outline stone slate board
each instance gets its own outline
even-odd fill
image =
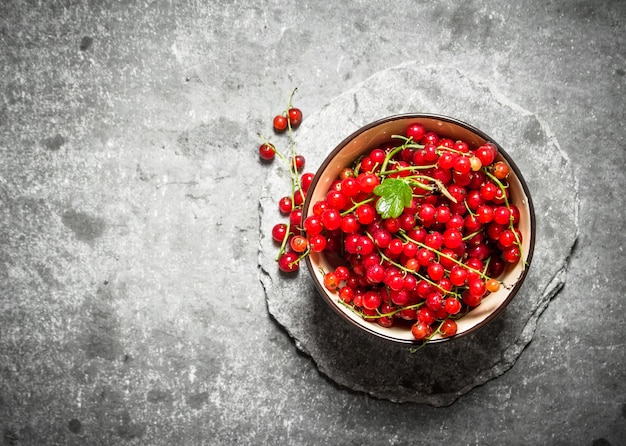
[[[297,348],[311,357],[321,372],[340,386],[394,402],[412,402],[440,406],[448,405],[473,388],[501,375],[511,367],[532,338],[538,317],[562,286],[570,254],[578,234],[578,185],[571,162],[545,124],[534,115],[508,100],[491,86],[458,71],[439,67],[424,67],[412,62],[380,72],[336,98],[314,115],[306,116],[296,135],[297,150],[307,158],[307,171],[314,171],[331,150],[346,137],[365,124],[390,115],[418,112],[446,115],[460,119],[482,130],[504,147],[524,174],[535,206],[537,228],[535,252],[527,278],[519,293],[500,316],[490,324],[477,332],[450,342],[428,346],[416,352],[360,332],[337,315],[324,302],[315,289],[304,262],[296,276],[286,276],[280,273],[275,262],[278,247],[271,239],[271,226],[284,220],[277,211],[277,199],[289,193],[289,178],[283,164],[276,162],[271,166],[260,202],[260,237],[259,256],[260,278],[265,290],[268,311],[293,339]],[[286,139],[275,138],[277,144],[286,147]]]

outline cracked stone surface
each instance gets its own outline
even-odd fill
[[[297,132],[296,141],[298,151],[306,156],[309,170],[316,168],[330,151],[344,138],[360,127],[379,118],[401,113],[419,112],[440,114],[458,118],[479,128],[501,144],[520,168],[528,184],[535,208],[537,227],[535,251],[530,271],[519,293],[499,317],[482,330],[454,341],[427,347],[415,353],[362,333],[339,318],[318,295],[304,264],[296,277],[288,277],[278,272],[274,259],[277,249],[270,236],[272,226],[281,219],[277,215],[277,199],[287,193],[290,182],[287,173],[278,162],[268,175],[261,201],[261,236],[259,260],[269,313],[281,324],[300,350],[311,357],[321,372],[341,386],[395,402],[414,402],[440,406],[452,404],[459,396],[507,371],[532,339],[538,317],[563,285],[568,262],[578,234],[578,186],[571,162],[546,124],[486,84],[455,69],[424,67],[415,62],[381,71],[333,100],[314,115],[309,117]]]
[[[626,233],[624,229],[626,145],[626,56],[626,2],[597,0],[504,2],[495,0],[389,0],[348,2],[268,0],[262,2],[170,0],[130,1],[13,0],[0,2],[0,446],[81,445],[345,445],[401,446],[410,444],[615,446],[626,444],[626,298]],[[398,394],[395,378],[365,370],[372,357],[361,354],[370,343],[326,320],[335,317],[309,288],[305,272],[289,283],[274,276],[273,260],[259,257],[263,223],[280,218],[267,203],[271,186],[284,192],[277,166],[258,162],[258,132],[273,138],[270,121],[296,86],[295,100],[306,116],[298,135],[312,170],[332,146],[365,121],[424,103],[429,109],[465,118],[510,147],[509,140],[529,142],[529,149],[508,147],[525,170],[538,164],[554,182],[534,177],[532,187],[545,242],[557,250],[537,252],[524,306],[512,307],[497,323],[519,323],[520,340],[489,338],[479,356],[484,380],[514,363],[503,375],[469,391],[446,407],[389,401]],[[455,398],[452,387],[429,377],[404,381],[406,395],[421,397],[419,386],[434,385],[442,405]],[[575,238],[576,193],[580,199],[578,237],[565,271],[568,248],[554,230],[558,219]],[[428,64],[442,81],[399,65],[414,60]],[[457,92],[454,101],[443,102],[434,90]],[[570,212],[550,197],[571,199]],[[467,354],[459,353],[459,367],[468,368]],[[514,359],[534,328],[532,342]],[[387,352],[395,360],[407,360],[402,352]],[[265,214],[258,220],[263,185]],[[283,296],[266,303],[266,292]],[[260,261],[268,274],[259,279]],[[512,120],[520,124],[506,135]],[[381,75],[395,84],[386,88]]]

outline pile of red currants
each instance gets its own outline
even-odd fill
[[[311,214],[303,219],[303,202],[313,179],[312,173],[301,174],[305,159],[295,153],[293,142],[291,156],[282,155],[268,141],[260,146],[260,156],[270,160],[277,153],[288,162],[292,176],[292,194],[279,199],[279,211],[288,217],[288,223],[278,223],[273,227],[272,237],[280,247],[277,259],[280,270],[287,273],[298,270],[300,261],[312,252],[321,253],[336,259],[334,271],[324,271],[324,286],[338,296],[338,300],[366,320],[387,327],[397,325],[406,326],[417,340],[427,341],[437,334],[446,337],[456,335],[458,319],[503,285],[498,279],[509,264],[517,264],[521,260],[522,235],[518,228],[520,210],[510,203],[508,179],[511,171],[507,163],[499,159],[497,147],[488,142],[472,150],[465,141],[455,141],[425,129],[420,123],[408,125],[403,135],[395,135],[384,145],[373,149],[344,169],[334,181],[324,199],[313,203]],[[302,121],[302,113],[290,105],[283,115],[289,132]],[[276,131],[283,131],[280,123]]]

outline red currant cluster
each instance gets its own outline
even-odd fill
[[[310,240],[303,236],[300,229],[302,222],[304,200],[314,176],[314,173],[302,173],[305,165],[305,157],[296,153],[293,132],[302,122],[302,111],[298,108],[292,106],[291,102],[297,89],[294,89],[290,96],[286,110],[280,114],[275,116],[273,120],[273,130],[278,134],[287,132],[289,136],[290,153],[287,155],[277,150],[276,146],[265,139],[259,147],[259,157],[266,162],[271,162],[277,156],[287,164],[291,178],[291,193],[279,199],[278,206],[280,213],[288,218],[288,223],[277,223],[272,230],[272,237],[276,243],[281,244],[277,258],[279,269],[284,272],[289,273],[297,271],[302,258],[307,255],[311,248],[318,250],[320,242],[326,242],[323,236],[317,237]],[[325,243],[319,250],[323,250]]]
[[[302,230],[290,240],[307,249],[321,252],[338,259],[337,268],[324,274],[324,287],[338,295],[340,301],[365,319],[386,327],[405,324],[417,340],[429,341],[436,333],[446,338],[457,333],[457,320],[489,294],[501,288],[498,279],[508,264],[517,264],[521,258],[521,234],[517,227],[520,217],[520,210],[509,202],[509,165],[497,159],[497,146],[488,142],[472,151],[465,141],[454,141],[429,131],[417,123],[409,126],[404,135],[395,137],[384,146],[374,148],[342,172],[332,184],[325,198],[313,204],[312,213],[300,225],[299,215],[290,224]]]
[[[303,204],[314,176],[303,172],[305,158],[295,152],[293,131],[302,121],[302,112],[291,105],[294,89],[284,112],[273,119],[275,133],[289,132],[290,154],[283,154],[265,139],[259,148],[261,160],[270,161],[277,155],[287,164],[291,177],[291,193],[278,200],[279,212],[289,219],[272,227],[272,238],[280,247],[277,257],[278,268],[285,273],[297,272],[301,260],[312,252],[321,253],[334,260],[335,268],[324,273],[324,286],[338,297],[340,302],[365,319],[385,327],[404,324],[417,340],[427,341],[437,334],[447,338],[457,333],[457,320],[502,286],[499,279],[508,264],[517,264],[521,259],[522,235],[518,228],[520,210],[509,202],[509,165],[499,160],[497,146],[488,142],[472,150],[465,141],[456,141],[427,130],[419,123],[410,124],[403,135],[395,135],[387,144],[373,149],[344,169],[333,182],[324,199],[313,203],[312,214],[303,219]]]

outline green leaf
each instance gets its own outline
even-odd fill
[[[410,186],[405,180],[397,178],[386,178],[383,182],[376,187],[373,192],[380,197],[377,202],[376,209],[383,219],[395,218],[401,215],[405,207],[410,206],[412,198],[412,190]]]

